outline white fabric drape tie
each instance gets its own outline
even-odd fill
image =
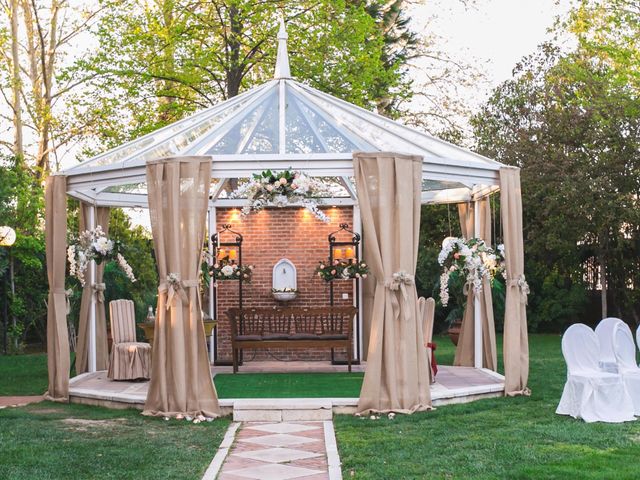
[[[104,303],[105,299],[104,293],[106,289],[106,287],[105,283],[95,283],[93,284],[92,285],[92,289],[95,294],[96,294],[96,298],[99,303]]]
[[[507,287],[514,287],[518,288],[520,296],[520,300],[523,304],[527,305],[528,301],[528,297],[530,290],[524,274],[521,274],[515,278],[507,279]]]
[[[200,281],[196,279],[184,280],[180,279],[179,275],[171,273],[167,276],[167,280],[165,282],[161,282],[158,288],[158,293],[167,293],[166,309],[169,310],[177,294],[185,303],[188,299],[185,290],[188,288],[198,287]]]

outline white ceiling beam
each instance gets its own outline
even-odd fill
[[[322,207],[347,206],[352,206],[357,203],[351,198],[347,197],[337,197],[335,198],[326,198],[320,199],[319,206]],[[247,204],[247,200],[238,198],[239,199],[217,199],[211,202],[210,205],[216,207],[241,208]],[[300,208],[303,205],[291,204],[292,207]],[[268,207],[271,208],[279,208],[277,207]]]

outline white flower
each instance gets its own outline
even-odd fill
[[[221,270],[222,274],[226,276],[232,276],[234,272],[234,268],[230,265],[225,265]]]
[[[113,242],[105,237],[103,236],[98,238],[93,244],[93,247],[95,251],[102,255],[106,256],[112,251],[113,247]]]

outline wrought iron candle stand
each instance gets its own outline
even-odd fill
[[[341,223],[337,231],[333,232],[328,235],[329,251],[329,263],[331,266],[336,258],[334,253],[337,248],[353,249],[353,257],[345,258],[356,265],[360,260],[360,249],[361,235],[349,229],[348,223]],[[360,323],[356,319],[356,351],[358,355],[358,360],[351,363],[360,364]],[[351,280],[355,281],[355,305],[360,313],[360,279],[354,278]],[[334,307],[334,287],[332,278],[329,282],[330,305]],[[346,240],[338,241],[337,235],[343,233],[350,234],[350,240]],[[334,351],[332,348],[331,353],[332,364],[347,364],[343,361],[336,361],[334,357]],[[345,259],[344,255],[341,259]]]
[[[238,232],[231,230],[232,224],[223,224],[221,229],[210,237],[215,249],[215,262],[217,262],[220,252],[226,247],[230,247],[237,249],[236,258],[231,258],[231,248],[229,250],[229,263],[236,264],[240,272],[242,272],[242,253],[243,235]],[[238,294],[239,308],[243,309],[243,277],[242,273],[238,277]],[[214,364],[222,365],[217,360],[217,325],[214,334]],[[234,235],[234,241],[221,242],[221,236],[226,233]],[[214,289],[214,305],[217,305],[217,289]],[[242,323],[239,324],[241,334],[243,327]],[[240,364],[242,364],[242,355],[240,358]]]

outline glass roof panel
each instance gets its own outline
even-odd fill
[[[178,153],[189,145],[197,141],[223,122],[228,117],[246,104],[246,99],[214,113],[205,111],[175,123],[123,146],[112,151],[98,156],[83,165],[90,166],[99,166],[110,165],[118,162],[135,160],[144,161]]]
[[[287,95],[286,118],[286,153],[323,153],[327,151],[314,131],[315,126],[311,126],[305,117],[301,110],[297,100],[292,95]]]
[[[296,100],[296,104],[301,112],[306,116],[313,127],[320,135],[326,146],[325,151],[335,153],[348,153],[358,150],[357,146],[343,135],[333,126],[329,123],[319,114],[315,111],[311,109],[304,103]]]
[[[279,152],[279,99],[275,89],[265,103],[265,110],[262,115],[258,120],[258,123],[250,135],[249,140],[239,153],[249,153],[253,154],[260,153],[266,154]]]
[[[278,103],[277,90],[274,89],[254,107],[242,115],[234,125],[206,151],[209,154],[264,153],[276,153],[278,149],[278,128],[277,113]]]

